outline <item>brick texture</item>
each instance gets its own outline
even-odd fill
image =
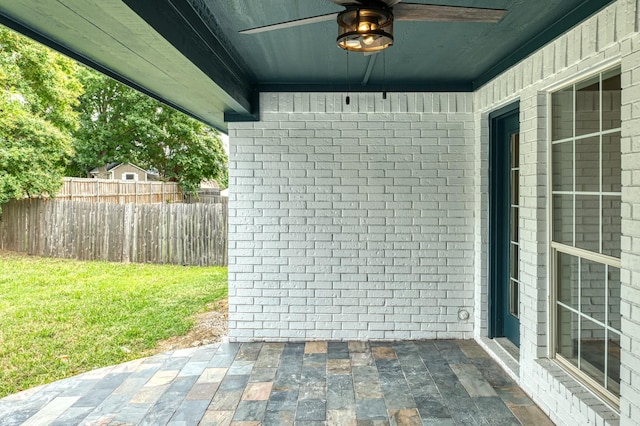
[[[379,93],[352,95],[351,105],[345,105],[344,94],[263,94],[261,122],[233,124],[231,132],[230,219],[230,338],[234,340],[371,339],[471,338],[474,322],[458,319],[459,309],[473,311],[473,230],[474,176],[473,125],[472,94],[390,94],[385,102]]]

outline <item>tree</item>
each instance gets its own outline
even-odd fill
[[[76,76],[76,66],[74,62],[7,29],[0,28],[0,205],[11,199],[45,195],[55,195],[61,186],[66,164],[71,153],[72,134],[78,123],[78,115],[75,110],[82,87]]]
[[[112,162],[130,162],[146,169],[156,169],[163,180],[178,182],[185,191],[191,192],[198,188],[202,180],[215,179],[226,185],[227,180],[227,158],[217,132],[196,120],[122,84],[88,69],[81,69],[78,75],[86,91],[79,99],[80,126],[75,133],[74,149],[75,153],[70,170],[75,175],[82,176],[95,167]]]

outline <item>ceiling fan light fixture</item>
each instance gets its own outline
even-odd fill
[[[345,11],[339,14],[337,18],[339,33],[337,39],[338,46],[346,50],[361,52],[372,52],[385,49],[393,44],[393,16],[390,11],[384,9],[356,7],[348,7]]]

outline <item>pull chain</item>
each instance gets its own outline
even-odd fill
[[[350,85],[349,66],[349,52],[348,49],[346,52],[347,56],[346,64],[347,70],[347,88],[346,105],[349,105],[350,103],[350,98],[349,94],[350,90]]]
[[[383,76],[382,80],[383,90],[382,96],[385,101],[387,99],[386,82],[386,49],[382,51],[383,59]]]

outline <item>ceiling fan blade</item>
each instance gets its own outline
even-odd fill
[[[403,0],[330,0],[331,2],[344,7],[371,7],[386,8],[391,7]]]
[[[288,21],[275,24],[258,27],[239,31],[239,33],[244,34],[252,34],[287,28],[305,25],[320,22],[335,20],[337,19],[338,14],[337,12],[328,14]]]
[[[394,19],[402,21],[424,21],[457,22],[479,22],[494,23],[499,21],[508,11],[504,9],[494,9],[467,7],[420,4],[403,2],[396,5],[393,9]]]
[[[346,7],[347,6],[360,6],[393,7],[403,0],[329,0],[338,5]]]

